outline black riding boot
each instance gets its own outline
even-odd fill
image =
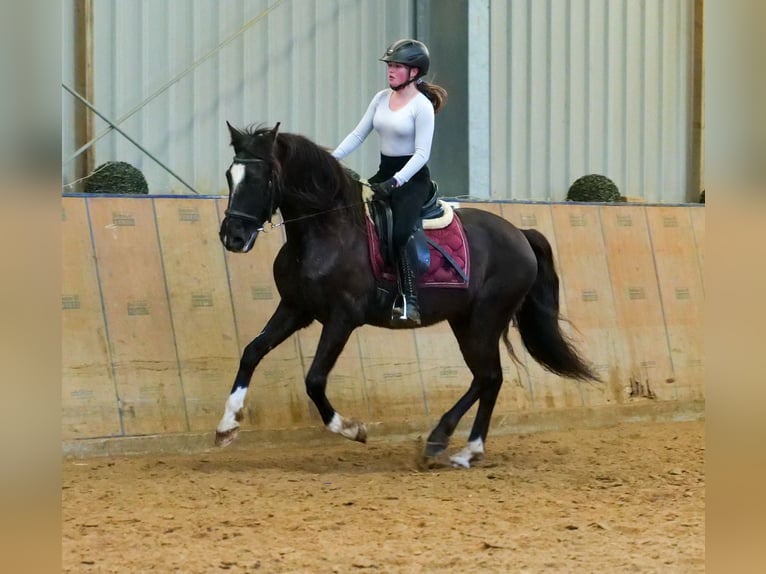
[[[417,297],[417,276],[415,267],[410,260],[407,253],[407,249],[402,249],[399,257],[398,268],[399,282],[401,297],[401,305],[394,305],[392,318],[398,325],[405,326],[417,326],[421,324],[420,314]]]

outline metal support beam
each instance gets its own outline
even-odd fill
[[[94,93],[93,86],[93,5],[92,0],[75,0],[75,90],[87,100],[92,102]],[[76,106],[75,111],[74,127],[75,131],[75,145],[79,147],[93,138],[94,128],[93,116],[86,107]],[[77,157],[75,172],[76,179],[82,179],[92,172],[95,166],[95,159],[92,149],[85,149],[83,153]]]
[[[687,193],[687,200],[691,202],[699,201],[700,194],[705,187],[704,174],[704,78],[704,0],[694,0],[693,32],[692,113],[691,161],[690,172],[690,188]]]
[[[491,162],[490,85],[490,0],[468,0],[468,103],[468,128],[469,144],[468,148],[469,186],[469,195],[476,198],[489,199],[491,186]]]

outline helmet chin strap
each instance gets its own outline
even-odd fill
[[[413,78],[411,78],[398,86],[392,86],[389,84],[390,88],[394,90],[394,91],[398,91],[402,89],[408,85],[419,80],[420,79],[418,75],[417,75]],[[413,69],[409,67],[406,69],[410,70]]]
[[[395,91],[398,91],[402,89],[411,83],[417,81],[417,78],[412,78],[397,86],[391,86],[389,87]]]

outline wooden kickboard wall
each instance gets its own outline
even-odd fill
[[[221,247],[217,233],[226,203],[224,198],[69,197],[62,200],[62,325],[63,329],[62,430],[64,440],[215,430],[232,385],[243,348],[259,334],[278,305],[279,296],[272,277],[272,264],[285,238],[281,227],[260,235],[251,254],[231,254]],[[705,222],[703,206],[590,205],[515,203],[460,204],[490,211],[522,228],[535,228],[550,240],[559,277],[562,314],[571,322],[561,324],[603,378],[603,384],[573,381],[548,373],[528,355],[515,328],[509,335],[519,361],[514,363],[500,344],[505,381],[494,414],[608,406],[644,401],[704,400],[703,285]],[[327,394],[340,413],[369,422],[405,422],[426,416],[435,422],[465,392],[472,378],[447,323],[423,329],[394,331],[365,326],[353,333],[330,376]],[[243,428],[280,429],[321,425],[303,383],[319,341],[322,325],[314,324],[300,331],[266,356],[257,368],[246,401]]]
[[[189,429],[183,388],[166,285],[154,211],[150,201],[134,201],[128,198],[94,199],[88,202],[93,241],[98,266],[106,325],[108,329],[115,382],[125,434],[129,435],[184,431]]]
[[[524,358],[525,370],[521,372],[526,374],[526,386],[529,390],[532,408],[563,408],[583,406],[581,383],[575,380],[565,380],[543,369],[527,352],[517,331],[513,328],[512,335],[513,346],[517,353]],[[502,215],[518,227],[524,229],[535,229],[545,235],[551,244],[554,254],[557,253],[557,241],[550,204],[514,204],[502,204]],[[563,317],[568,317],[567,303],[564,294],[564,281],[560,279],[560,306]],[[571,328],[564,322],[561,326],[569,336],[573,335]]]
[[[87,202],[74,198],[63,198],[62,211],[62,432],[63,438],[84,438],[124,434],[117,390],[115,384],[96,261],[92,243]]]

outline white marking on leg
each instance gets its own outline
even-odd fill
[[[217,432],[223,433],[239,427],[239,424],[236,419],[237,415],[244,407],[244,400],[248,389],[244,387],[239,387],[232,393],[231,393],[226,403],[225,412],[217,428]]]
[[[366,431],[363,424],[343,417],[336,412],[335,412],[330,422],[325,426],[329,431],[340,434],[343,436],[352,440],[360,440],[360,433],[363,433],[366,438]]]
[[[340,433],[342,429],[342,417],[335,411],[334,415],[329,424],[326,425],[326,428],[330,431],[336,433]]]
[[[470,461],[474,458],[481,458],[484,453],[484,448],[482,439],[481,438],[468,442],[465,448],[458,453],[450,457],[453,466],[466,468],[470,468]]]

